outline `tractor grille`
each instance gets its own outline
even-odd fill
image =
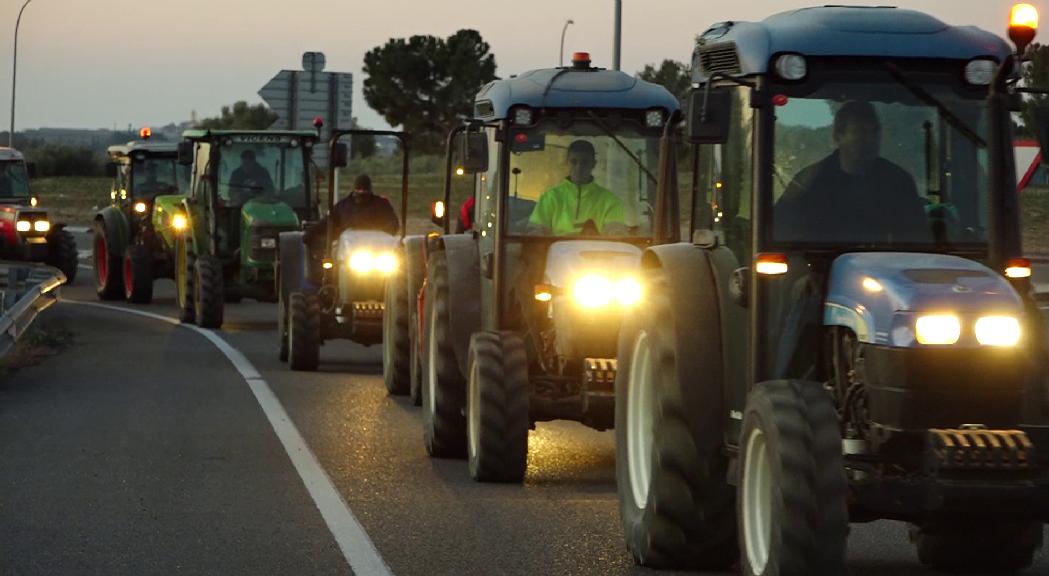
[[[739,74],[741,71],[739,57],[735,43],[720,43],[711,47],[701,49],[699,56],[700,62],[705,73],[709,76],[717,72],[732,74]]]
[[[280,232],[287,231],[285,228],[272,226],[255,226],[250,229],[250,256],[252,260],[268,262],[272,262],[276,260],[276,256],[278,243],[278,237]]]
[[[944,470],[1018,470],[1030,467],[1034,458],[1034,445],[1024,431],[1014,430],[961,429],[930,429],[927,436],[927,460],[933,472]]]

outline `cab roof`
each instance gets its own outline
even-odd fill
[[[194,129],[184,131],[182,137],[187,140],[197,140],[215,137],[246,135],[261,135],[281,137],[301,137],[317,139],[317,133],[313,130],[218,130]]]
[[[678,100],[662,86],[641,80],[622,72],[595,68],[555,68],[529,71],[508,79],[494,81],[484,86],[475,98],[475,118],[487,120],[506,118],[512,106],[521,105],[537,108],[577,108],[643,110],[653,108],[663,108],[669,113],[678,109]]]
[[[7,147],[0,147],[0,162],[7,161],[24,161],[24,157],[22,153],[16,149]]]
[[[138,141],[131,141],[123,145],[116,145],[108,147],[107,152],[110,157],[114,159],[129,156],[136,152],[149,155],[173,155],[177,153],[177,143],[169,142],[153,142],[136,140]]]
[[[716,71],[737,75],[761,74],[768,71],[770,61],[776,54],[795,53],[806,56],[871,57],[960,60],[966,61],[978,58],[991,58],[1001,62],[1011,53],[1011,48],[1001,37],[973,26],[951,26],[925,13],[890,7],[864,7],[824,6],[794,10],[773,15],[760,22],[724,22],[714,25],[702,34],[693,56],[693,83],[702,83]]]

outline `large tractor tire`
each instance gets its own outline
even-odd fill
[[[426,348],[422,342],[424,334],[419,327],[422,314],[419,305],[419,297],[425,285],[426,266],[425,259],[425,237],[413,236],[405,239],[405,264],[404,269],[407,276],[408,298],[409,352],[409,370],[410,390],[409,395],[413,405],[422,406],[422,360],[420,351]]]
[[[63,228],[60,228],[51,232],[47,239],[49,249],[46,263],[60,270],[66,277],[68,284],[73,284],[76,278],[79,264],[79,257],[75,239],[71,233]]]
[[[196,321],[195,307],[194,303],[196,259],[195,255],[186,237],[181,235],[176,239],[175,254],[175,266],[176,300],[179,312],[180,322],[192,324]]]
[[[620,334],[616,388],[616,467],[621,517],[628,547],[638,564],[660,568],[726,570],[738,560],[733,489],[728,482],[728,461],[723,452],[723,396],[720,324],[715,287],[708,263],[702,259],[694,276],[678,274],[672,279],[660,269],[646,270],[650,279],[646,289],[649,303],[626,318]],[[668,288],[672,281],[699,291],[687,300],[673,299]]]
[[[221,261],[216,257],[209,255],[202,255],[196,258],[194,281],[194,300],[195,320],[197,325],[203,328],[219,329],[224,321],[224,281]]]
[[[278,310],[279,359],[283,362],[288,361],[288,343],[289,309],[290,293],[301,290],[304,271],[303,264],[305,256],[305,247],[303,243],[303,234],[299,232],[281,232],[278,238],[278,254],[275,270]]]
[[[844,471],[838,415],[830,395],[819,382],[772,381],[758,384],[749,395],[743,421],[740,450],[738,516],[742,575],[817,576],[843,574],[848,532],[847,483]]]
[[[321,316],[319,302],[316,295],[299,292],[292,292],[289,298],[289,362],[291,370],[302,371],[316,371],[319,364],[319,352],[321,344],[321,336],[320,332]]]
[[[289,354],[289,308],[287,298],[282,291],[278,291],[278,330],[279,342],[278,357],[281,362],[287,362]]]
[[[519,483],[523,481],[526,469],[530,423],[529,404],[528,360],[524,342],[519,335],[509,332],[478,332],[472,336],[470,344],[467,392],[467,427],[469,471],[473,479],[484,482]]]
[[[429,454],[434,457],[462,458],[466,456],[466,422],[463,412],[465,405],[465,382],[456,359],[451,333],[449,312],[450,306],[449,284],[445,252],[435,252],[430,257],[426,301],[426,341],[427,349],[423,359],[423,412],[425,445]]]
[[[100,300],[116,300],[124,297],[123,277],[121,273],[121,261],[120,254],[117,250],[117,241],[113,234],[108,233],[103,220],[97,218],[93,225],[93,261],[95,277],[96,294]]]
[[[410,348],[408,318],[408,300],[406,275],[402,269],[399,273],[387,279],[385,286],[382,341],[383,349],[383,366],[384,382],[389,395],[407,395],[410,391]]]
[[[151,302],[153,294],[153,262],[152,255],[147,247],[138,243],[126,248],[123,261],[123,280],[125,297],[130,303],[147,304]]]
[[[1043,524],[1039,522],[1001,522],[984,519],[978,522],[942,522],[921,527],[911,526],[910,537],[916,548],[920,562],[942,572],[974,573],[979,572],[1003,574],[1021,571],[1032,565],[1034,555],[1043,545]]]

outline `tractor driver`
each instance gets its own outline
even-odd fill
[[[336,238],[345,229],[382,231],[396,236],[400,225],[396,214],[390,202],[385,198],[374,194],[370,177],[363,173],[355,179],[352,192],[346,197],[336,203],[330,215],[320,220],[306,232],[305,243],[316,247],[315,241],[326,236],[328,218],[332,218]]]
[[[152,198],[162,191],[173,187],[170,183],[159,181],[157,175],[158,171],[156,163],[148,161],[145,165],[146,176],[144,181],[136,186],[135,192],[137,197],[144,198]]]
[[[231,200],[238,198],[245,200],[260,193],[267,194],[273,194],[275,187],[271,175],[261,164],[257,162],[255,152],[251,149],[242,151],[240,157],[241,165],[232,172],[229,183]],[[244,202],[233,201],[234,204],[239,204]]]
[[[589,141],[575,140],[568,146],[567,157],[569,173],[565,180],[543,193],[529,218],[529,232],[538,235],[627,235],[624,204],[618,196],[595,182],[593,172],[597,162],[595,148]]]
[[[775,206],[774,238],[779,241],[809,241],[823,239],[836,242],[850,241],[865,242],[876,240],[900,243],[922,243],[931,241],[931,231],[914,179],[907,171],[881,156],[881,124],[873,104],[863,101],[849,101],[835,115],[833,126],[833,141],[837,148],[831,155],[798,173]]]

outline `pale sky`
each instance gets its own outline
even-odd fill
[[[260,101],[256,93],[280,69],[299,69],[303,51],[325,52],[328,71],[354,73],[354,113],[364,126],[379,127],[385,124],[363,101],[361,66],[365,52],[393,37],[429,34],[445,37],[462,28],[476,28],[493,49],[501,78],[529,69],[556,66],[562,24],[571,17],[565,43],[566,61],[577,50],[590,51],[595,66],[612,67],[613,0],[283,0],[33,0],[24,13],[20,30],[16,129],[41,127],[122,128],[187,120],[194,109],[201,116],[217,115],[221,106],[239,100]],[[622,70],[631,73],[665,58],[688,60],[695,36],[713,23],[728,20],[757,20],[784,10],[825,3],[864,4],[848,0],[623,0]],[[1011,0],[877,0],[867,4],[889,4],[928,12],[951,24],[976,25],[1004,36]],[[22,0],[0,0],[0,131],[9,126],[13,30]],[[1049,0],[1032,0],[1044,17],[1049,23]],[[1049,42],[1049,29],[1040,40]]]

